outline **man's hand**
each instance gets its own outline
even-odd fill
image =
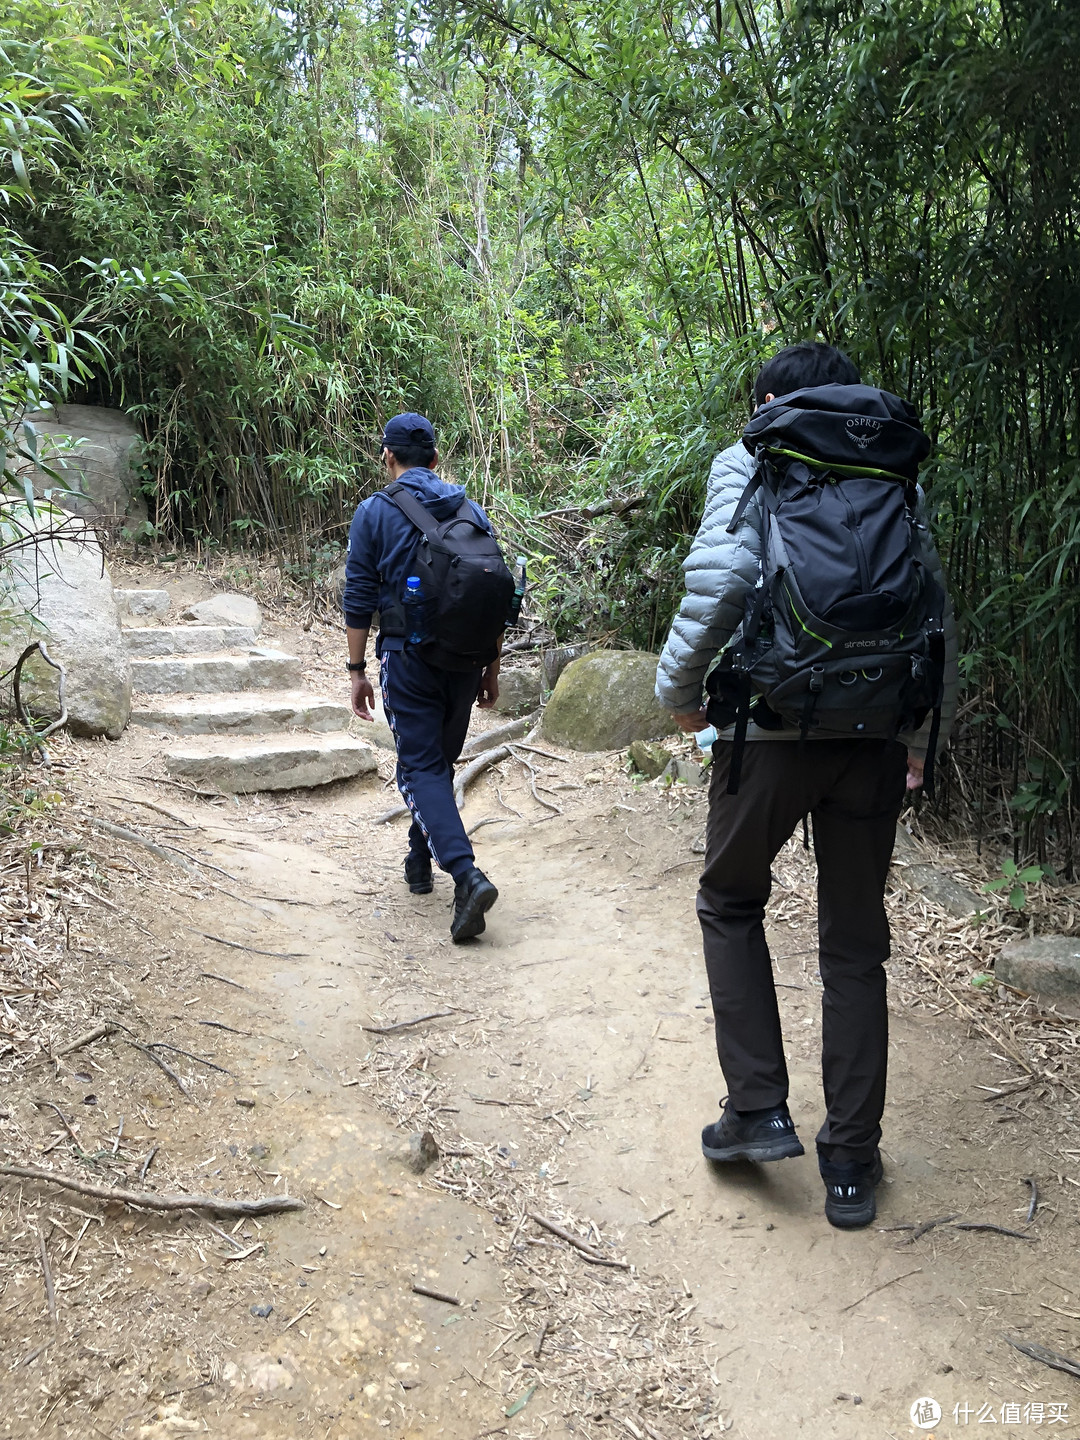
[[[499,696],[499,685],[498,681],[499,667],[500,662],[496,661],[483,670],[478,690],[477,707],[481,709],[488,709],[493,708]]]
[[[909,751],[907,759],[907,772],[906,787],[907,791],[913,791],[921,788],[924,782],[924,758],[920,758]]]
[[[706,712],[704,706],[697,711],[684,714],[672,714],[672,719],[682,732],[689,735],[697,734],[706,727]]]
[[[374,721],[374,691],[371,683],[365,672],[350,672],[351,688],[351,707],[354,714],[362,720]]]

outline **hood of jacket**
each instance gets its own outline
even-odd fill
[[[425,467],[414,467],[400,474],[397,482],[407,489],[429,510],[436,520],[443,522],[456,514],[466,496],[464,486],[445,482],[435,473]]]

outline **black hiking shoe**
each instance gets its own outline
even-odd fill
[[[702,1150],[705,1158],[716,1161],[771,1161],[804,1155],[804,1149],[798,1138],[786,1103],[768,1110],[739,1113],[725,1099],[720,1120],[705,1127],[702,1132]]]
[[[876,1202],[875,1189],[883,1177],[883,1169],[879,1151],[875,1150],[872,1161],[837,1164],[821,1161],[820,1168],[826,1191],[825,1214],[830,1224],[837,1228],[852,1229],[871,1225],[876,1215]]]
[[[430,894],[433,889],[433,877],[431,861],[429,856],[410,851],[404,860],[404,878],[412,894],[419,895]]]
[[[486,928],[485,915],[498,898],[498,891],[491,881],[474,865],[455,885],[454,912],[450,928],[452,941],[457,943],[479,935]]]

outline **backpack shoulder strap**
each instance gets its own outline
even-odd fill
[[[408,520],[430,540],[438,537],[439,524],[427,509],[401,483],[396,483],[381,491],[405,516]]]

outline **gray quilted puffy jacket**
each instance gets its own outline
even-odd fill
[[[676,714],[692,713],[701,707],[706,673],[743,618],[746,593],[759,581],[762,543],[761,504],[758,496],[751,502],[734,534],[726,532],[740,498],[757,462],[740,442],[719,453],[711,466],[704,516],[684,565],[686,592],[671,627],[657,668],[656,695],[664,707]],[[958,689],[957,632],[951,601],[947,601],[945,620],[946,675],[939,744],[945,745],[955,716]],[[899,736],[915,756],[925,756],[930,718],[918,732]],[[798,738],[797,727],[764,731],[751,724],[747,733],[753,740]],[[940,559],[931,544],[923,556],[932,575],[946,588]],[[836,738],[818,730],[812,738]]]

